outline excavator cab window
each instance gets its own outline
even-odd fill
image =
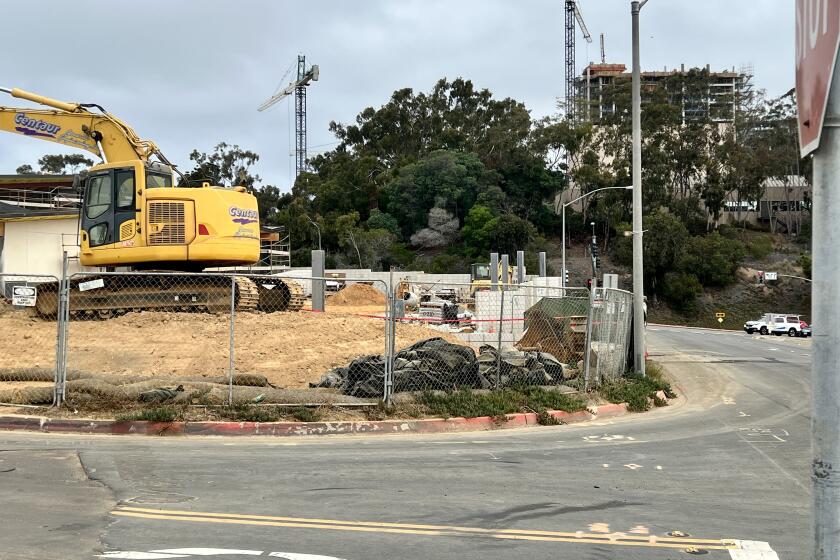
[[[490,266],[486,264],[471,264],[472,272],[472,280],[490,280]]]
[[[161,188],[172,187],[172,175],[154,172],[147,169],[146,174],[146,188]]]
[[[134,207],[135,181],[133,168],[126,170],[118,170],[116,173],[117,190],[116,195],[116,206],[118,210],[133,209]]]
[[[90,176],[87,195],[85,198],[85,212],[88,219],[95,219],[107,212],[111,205],[112,190],[111,185],[111,178],[110,174]]]

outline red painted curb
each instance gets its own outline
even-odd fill
[[[151,422],[143,421],[121,422],[106,420],[88,420],[52,419],[43,417],[9,416],[0,417],[0,430],[31,431],[51,433],[67,433],[165,436],[192,435],[241,436],[302,436],[348,434],[444,433],[480,431],[515,428],[538,425],[538,418],[536,413],[507,414],[504,421],[491,417],[407,420],[315,422],[270,422],[266,423],[246,422]],[[595,419],[619,416],[627,413],[627,403],[602,405],[580,412],[549,411],[550,416],[564,423],[575,423]]]

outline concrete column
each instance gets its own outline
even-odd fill
[[[499,253],[491,253],[490,258],[490,267],[491,289],[493,291],[498,291],[499,275]]]
[[[311,252],[312,274],[312,307],[313,311],[325,311],[325,280],[316,280],[316,278],[324,278],[325,274],[325,252],[322,250],[314,250]]]
[[[546,252],[539,252],[539,277],[546,277],[547,275]]]
[[[509,284],[511,280],[509,276],[509,255],[503,254],[501,258],[501,266],[502,270],[501,275],[501,281],[503,285]]]
[[[525,272],[524,251],[517,251],[517,283],[522,284],[525,280]]]

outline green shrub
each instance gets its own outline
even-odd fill
[[[319,410],[305,407],[296,407],[290,411],[290,414],[297,420],[301,422],[317,422],[321,420],[322,416]]]
[[[485,416],[496,417],[519,412],[535,412],[539,414],[549,410],[561,410],[569,412],[584,410],[586,405],[585,401],[577,395],[570,395],[536,386],[527,386],[514,389],[509,388],[483,393],[478,393],[465,389],[459,391],[437,392],[426,391],[418,397],[418,403],[426,407],[431,414],[446,418],[453,417],[463,417],[468,418]]]
[[[223,408],[221,414],[225,417],[238,422],[271,422],[279,420],[279,416],[276,409],[268,407],[259,407],[242,404]]]
[[[685,272],[695,274],[703,286],[724,286],[736,281],[736,271],[746,253],[743,243],[737,240],[724,238],[717,231],[708,235],[694,237],[686,244],[684,253],[679,260],[679,269]]]
[[[633,373],[625,377],[608,382],[599,387],[598,392],[607,400],[612,403],[628,403],[628,409],[632,412],[643,412],[649,410],[651,400],[655,406],[663,406],[667,403],[655,395],[659,391],[663,391],[668,399],[676,396],[669,383],[662,379],[660,370],[653,368],[645,378]]]
[[[812,259],[811,255],[803,253],[798,257],[797,263],[802,267],[804,276],[810,279],[812,272]]]
[[[770,237],[763,235],[758,235],[747,241],[746,246],[747,251],[752,258],[760,260],[764,259],[772,253],[774,248],[772,239]]]
[[[702,287],[699,280],[694,274],[690,274],[683,272],[670,272],[665,275],[662,292],[663,296],[670,306],[679,311],[684,312],[693,312],[696,308],[696,298],[702,294]]]
[[[174,422],[182,417],[181,412],[171,407],[159,407],[118,415],[115,420],[118,422],[141,421],[158,422]]]

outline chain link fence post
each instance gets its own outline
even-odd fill
[[[61,407],[66,397],[67,354],[67,332],[70,314],[69,286],[68,269],[69,265],[67,252],[64,250],[62,261],[62,274],[59,283],[58,295],[57,332],[57,341],[56,364],[54,406]]]
[[[228,383],[228,405],[233,406],[233,383],[235,363],[235,338],[236,296],[236,276],[231,274],[230,310],[229,339],[229,360]]]
[[[389,287],[387,298],[386,329],[386,354],[384,378],[383,399],[386,404],[390,404],[393,391],[393,367],[395,358],[396,318],[396,302],[395,291]]]
[[[504,284],[502,284],[500,294],[499,322],[498,327],[497,350],[497,357],[496,378],[495,385],[497,389],[501,387],[501,367],[502,359],[501,361],[502,349],[502,337],[504,314],[505,293],[506,289]]]
[[[589,310],[587,316],[586,331],[584,349],[584,381],[583,390],[585,391],[589,389],[591,361],[590,357],[592,353],[591,348],[594,324],[595,302],[595,295],[597,288],[597,279],[593,277],[590,290],[589,299]]]

